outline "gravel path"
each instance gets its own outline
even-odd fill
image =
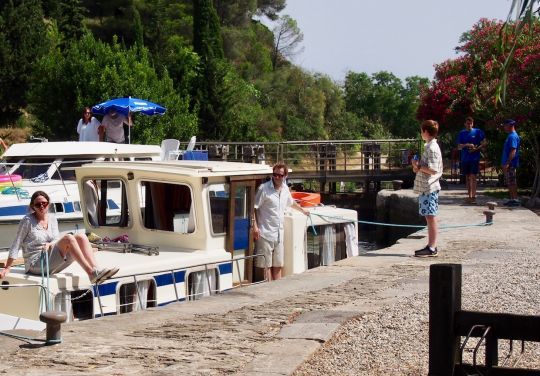
[[[428,367],[428,296],[424,293],[401,299],[396,303],[350,321],[340,328],[336,334],[293,375],[426,375]],[[538,248],[510,252],[503,250],[490,250],[491,259],[477,261],[467,265],[463,270],[462,303],[463,309],[479,311],[540,315],[540,259]],[[527,343],[526,352],[517,366],[540,369],[540,343]],[[508,342],[499,341],[499,357],[504,357],[508,352]],[[472,363],[472,349],[468,345],[464,360]],[[519,344],[514,343],[514,353],[518,352]]]

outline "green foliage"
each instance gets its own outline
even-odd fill
[[[417,134],[417,124],[413,117],[418,101],[418,93],[425,80],[411,76],[404,84],[389,72],[380,72],[371,76],[351,72],[351,79],[344,88],[324,75],[308,73],[288,61],[299,49],[303,35],[295,20],[287,16],[277,16],[285,7],[284,0],[25,0],[26,8],[42,3],[45,17],[27,14],[29,29],[6,28],[5,15],[11,1],[0,4],[0,60],[5,68],[0,73],[0,117],[10,105],[14,124],[20,108],[31,114],[33,134],[45,136],[52,140],[76,139],[76,125],[82,108],[111,98],[130,95],[151,100],[164,105],[168,110],[164,117],[146,117],[135,114],[132,141],[158,143],[163,138],[185,139],[194,134],[201,140],[261,141],[384,138],[392,134],[405,137]],[[25,96],[11,104],[13,87],[3,83],[17,82],[23,76],[21,93],[29,93],[27,106]],[[272,31],[253,16],[266,17],[278,22]],[[26,40],[27,52],[13,55],[19,40]],[[10,12],[10,25],[20,23],[17,13]],[[33,83],[28,91],[29,76]]]
[[[274,36],[274,47],[272,55],[272,61],[274,69],[277,68],[278,64],[282,61],[292,57],[301,52],[299,45],[303,40],[303,34],[299,28],[296,21],[286,14],[278,19],[277,23],[273,30]]]
[[[204,65],[214,59],[224,59],[223,47],[223,43],[221,35],[219,20],[211,0],[193,0],[193,45],[194,49],[199,55]]]
[[[228,27],[222,28],[224,45],[224,52],[226,57],[234,66],[243,78],[249,81],[254,80],[263,75],[272,71],[272,64],[271,55],[273,47],[273,36],[271,32],[259,22],[252,22],[249,26],[243,29]]]
[[[55,47],[37,63],[31,93],[32,111],[41,120],[42,126],[35,131],[53,140],[76,139],[76,126],[82,108],[116,97],[132,96],[151,100],[165,106],[168,110],[164,116],[148,117],[140,115],[135,115],[132,138],[135,142],[150,143],[158,143],[165,138],[175,138],[186,139],[197,131],[196,118],[189,110],[189,98],[179,96],[174,90],[172,81],[166,72],[160,78],[150,64],[146,49],[124,49],[116,42],[110,45],[97,41],[89,34],[74,42],[62,53]]]
[[[86,8],[82,7],[81,0],[60,0],[58,9],[59,13],[58,20],[58,26],[59,30],[64,36],[65,40],[70,41],[74,39],[79,39],[84,34],[85,30],[83,26],[83,22],[86,12]]]
[[[459,58],[446,61],[436,66],[436,78],[428,89],[423,93],[421,105],[418,112],[419,117],[425,118],[429,116],[439,120],[444,124],[456,127],[461,125],[464,117],[471,114],[476,118],[483,120],[488,127],[487,131],[505,118],[515,118],[518,122],[518,131],[523,140],[520,172],[521,178],[526,175],[525,181],[533,185],[533,197],[540,197],[540,97],[540,79],[538,73],[540,69],[540,20],[536,17],[532,17],[529,24],[523,26],[514,34],[509,34],[505,30],[512,29],[513,24],[482,19],[477,23],[463,36],[457,50],[462,53]],[[488,149],[490,160],[498,162],[504,137],[494,131],[488,134],[488,140],[493,140],[495,146]],[[500,103],[501,78],[504,71],[506,101]],[[500,39],[501,32],[505,35],[507,48],[501,50]],[[510,56],[512,61],[512,65],[506,65]]]
[[[26,93],[29,86],[34,63],[47,49],[45,25],[43,21],[43,15],[39,0],[16,1],[10,0],[0,3],[0,125],[12,124],[20,114],[20,110],[27,105]]]
[[[409,138],[417,136],[418,123],[415,118],[420,96],[421,88],[428,85],[429,80],[419,77],[407,77],[405,87],[401,80],[391,73],[382,71],[369,76],[365,73],[348,72],[345,81],[345,97],[346,109],[365,121],[371,122],[371,126],[365,123],[364,132],[375,132],[379,137],[383,135],[392,135],[396,137]]]

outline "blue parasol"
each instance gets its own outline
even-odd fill
[[[162,115],[166,112],[166,108],[158,104],[146,100],[130,97],[126,97],[122,98],[117,98],[100,103],[92,107],[92,113],[95,114],[106,115],[109,110],[113,109],[127,117],[131,113],[138,112],[148,116],[155,115]],[[130,127],[129,126],[128,139],[129,144],[130,142]]]

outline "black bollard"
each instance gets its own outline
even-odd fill
[[[493,217],[495,214],[495,210],[486,210],[482,213],[486,216],[486,223],[490,224],[493,223]]]
[[[491,202],[486,202],[486,206],[487,205],[489,210],[495,210],[495,206],[496,207],[499,205],[495,202],[489,201]]]
[[[58,344],[62,342],[61,333],[61,324],[67,320],[67,313],[60,311],[48,311],[40,314],[40,321],[46,323],[46,345],[51,345]]]
[[[459,347],[460,337],[456,335],[454,330],[456,313],[461,310],[461,296],[462,268],[460,264],[432,264],[430,268],[429,293],[429,376],[452,376],[454,372],[454,367],[459,355]]]

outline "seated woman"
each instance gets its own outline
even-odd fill
[[[80,264],[87,274],[92,284],[101,282],[117,273],[119,268],[98,268],[91,245],[84,234],[67,234],[61,237],[59,236],[58,223],[55,217],[48,212],[50,198],[44,191],[37,191],[31,196],[30,207],[31,213],[26,215],[21,221],[14,241],[10,249],[9,256],[5,267],[0,273],[0,279],[7,275],[14,260],[17,256],[20,248],[22,247],[26,273],[41,275],[41,251],[47,251],[48,257],[49,274],[53,274],[62,271],[74,261]]]

